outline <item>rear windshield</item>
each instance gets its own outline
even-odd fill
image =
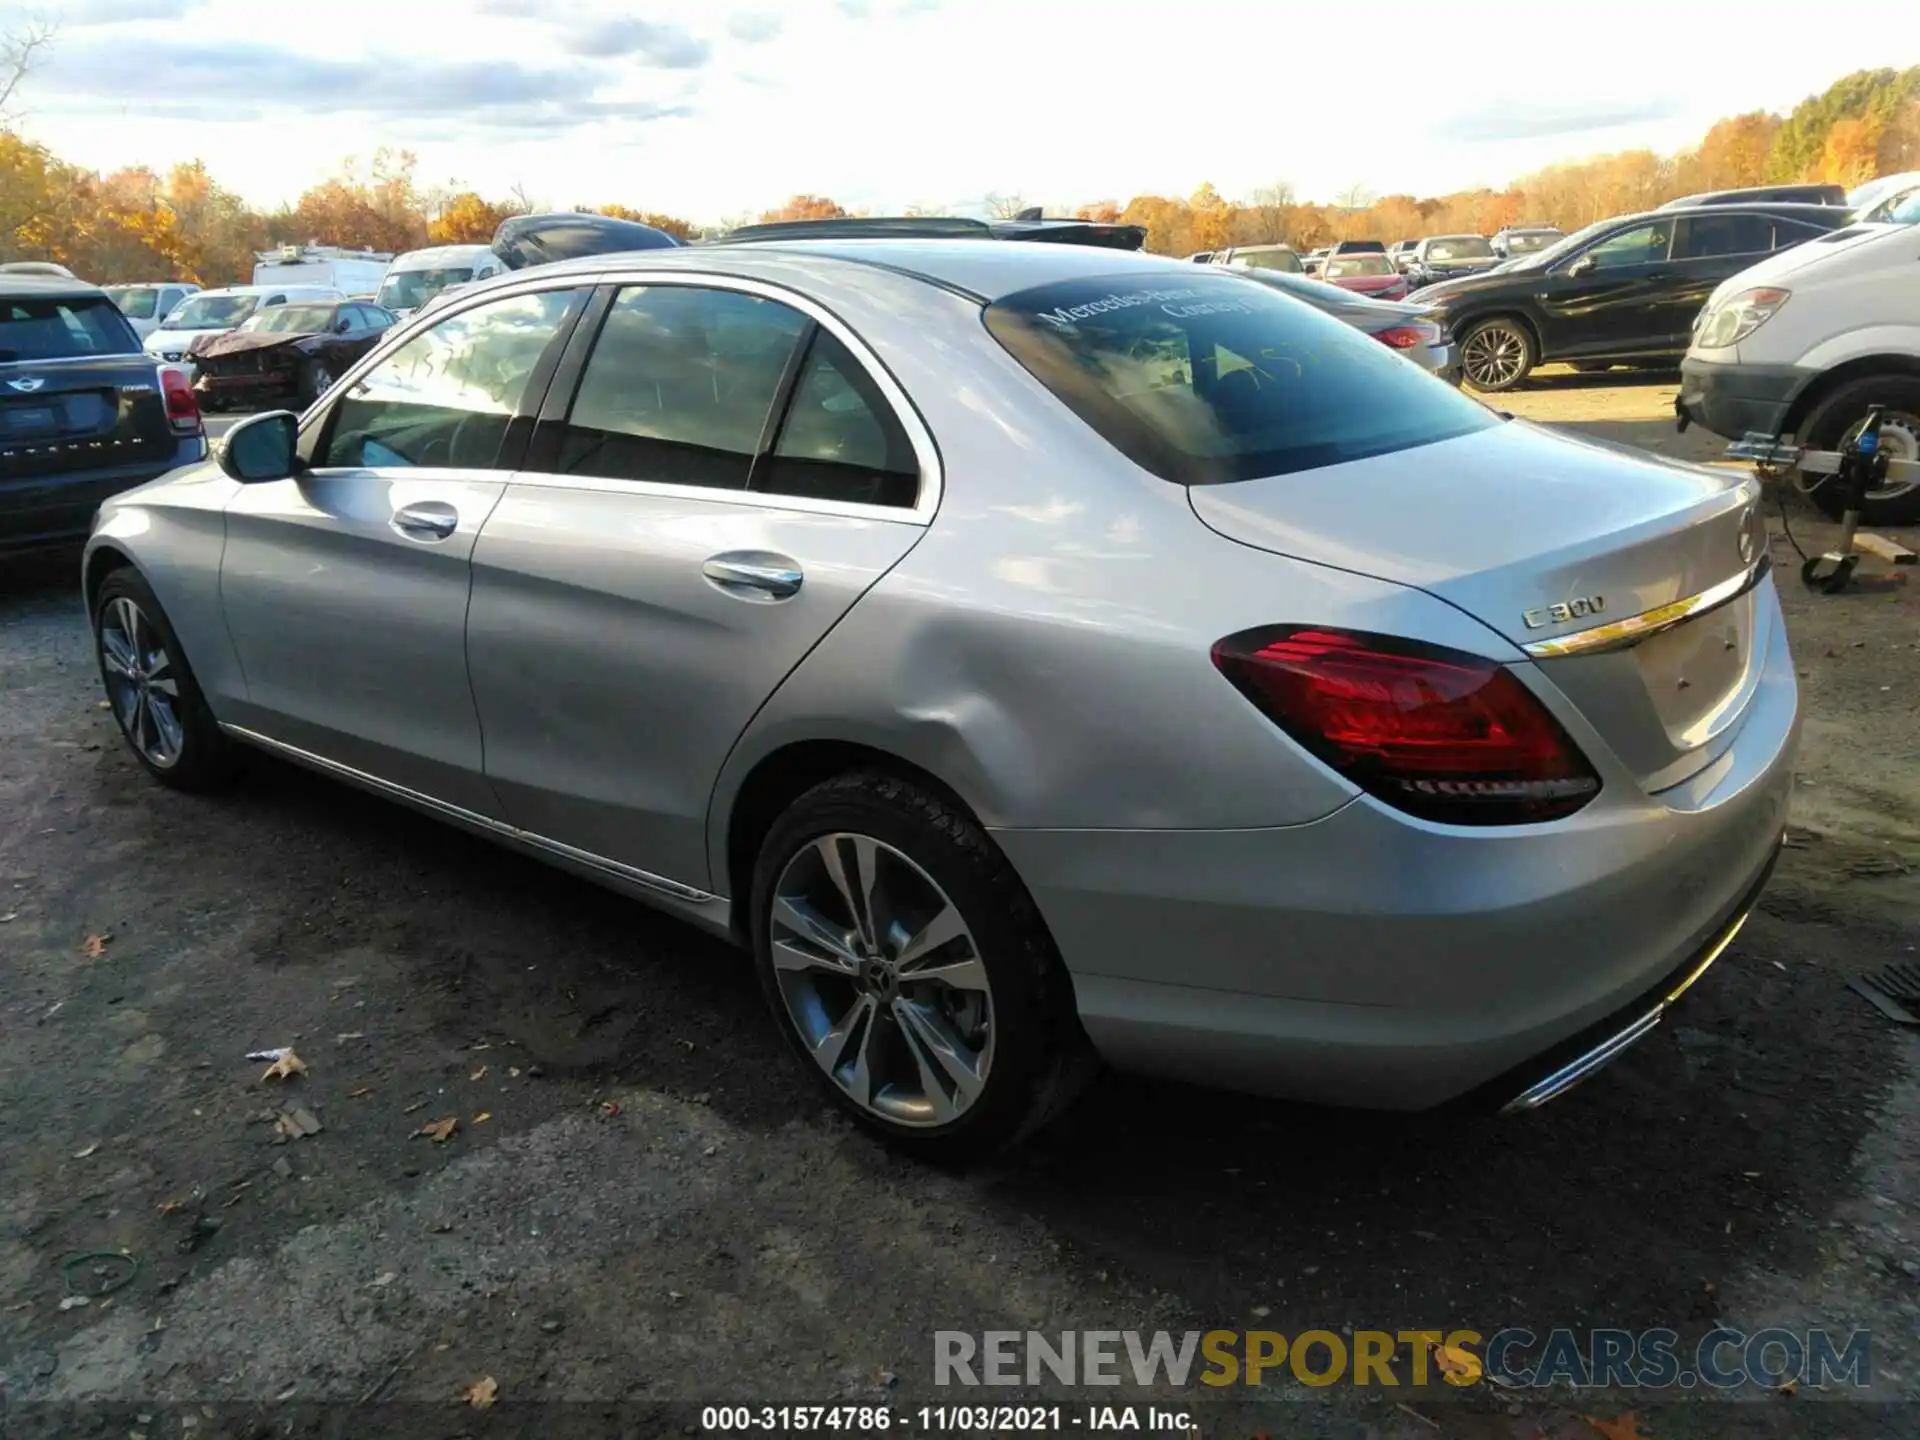
[[[1329,279],[1392,275],[1396,273],[1390,261],[1382,254],[1362,254],[1330,257],[1325,264],[1325,276]]]
[[[1428,257],[1435,260],[1449,260],[1492,257],[1493,253],[1491,246],[1485,238],[1477,236],[1464,236],[1432,240],[1428,244]]]
[[[1271,270],[1289,273],[1301,273],[1303,268],[1298,254],[1289,248],[1266,250],[1236,251],[1233,257],[1233,263],[1246,268]]]
[[[1507,246],[1510,253],[1515,254],[1535,252],[1540,251],[1561,238],[1560,232],[1549,230],[1511,232],[1507,237]]]
[[[986,326],[999,342],[1066,406],[1129,458],[1160,477],[1184,484],[1221,483],[1307,470],[1435,443],[1499,423],[1491,411],[1405,361],[1364,333],[1264,285],[1221,274],[1144,287],[1135,273],[1049,285],[1009,295],[986,308]]]
[[[143,319],[154,318],[159,292],[156,287],[108,287],[106,292],[116,303],[124,315],[132,318]]]
[[[0,363],[139,353],[139,341],[114,304],[103,297],[50,300],[0,299]]]

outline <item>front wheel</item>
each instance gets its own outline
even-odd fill
[[[334,383],[334,378],[325,362],[316,359],[310,362],[302,372],[299,393],[302,404],[310,405],[317,401]]]
[[[168,619],[149,585],[133,568],[114,570],[101,584],[93,606],[97,658],[110,707],[134,756],[154,778],[174,788],[193,792],[214,788],[229,777],[234,765],[234,749],[209,710]]]
[[[757,863],[751,900],[755,957],[768,1006],[804,1066],[844,1112],[894,1145],[943,1162],[971,1159],[1000,1149],[1039,1127],[1070,1100],[1093,1067],[1063,968],[1030,895],[983,830],[952,804],[903,778],[863,772],[828,780],[800,797],[770,829]]]
[[[1818,450],[1844,450],[1856,440],[1870,410],[1877,406],[1883,411],[1879,447],[1891,459],[1920,461],[1920,376],[1895,374],[1865,378],[1842,385],[1816,403],[1797,429],[1805,447]],[[1861,522],[1869,526],[1899,526],[1920,523],[1920,481],[1892,477],[1866,494],[1861,511]],[[1812,499],[1828,515],[1837,519],[1844,513],[1844,498],[1837,482],[1829,477],[1810,491]]]
[[[1526,379],[1536,362],[1532,338],[1519,322],[1504,317],[1477,322],[1465,331],[1461,343],[1461,369],[1466,382],[1482,392],[1498,392],[1514,389]]]

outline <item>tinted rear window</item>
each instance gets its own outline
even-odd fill
[[[1231,276],[1204,276],[1144,287],[1136,274],[1044,286],[1008,296],[986,308],[987,328],[1044,386],[1115,447],[1152,473],[1182,484],[1220,483],[1306,470],[1435,443],[1499,423],[1492,412],[1401,358],[1365,334],[1275,290]]]
[[[0,299],[0,362],[11,362],[75,358],[98,355],[139,353],[139,342],[116,306],[103,296],[98,298],[73,298],[56,300]]]

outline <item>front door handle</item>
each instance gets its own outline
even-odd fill
[[[789,599],[801,590],[804,575],[797,562],[786,556],[771,552],[739,551],[720,554],[707,560],[702,567],[703,576],[718,589],[737,598],[764,603]]]
[[[426,543],[447,539],[458,528],[459,516],[453,506],[444,502],[432,501],[406,505],[396,512],[389,523],[394,530],[410,540]]]

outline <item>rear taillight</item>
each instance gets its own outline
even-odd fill
[[[190,434],[199,432],[202,428],[202,421],[196,398],[184,371],[163,367],[159,370],[167,416],[172,427],[177,433]]]
[[[1538,699],[1506,667],[1480,656],[1410,641],[1341,630],[1282,627],[1243,632],[1217,642],[1212,652],[1215,665],[1242,694],[1304,748],[1370,794],[1412,815],[1449,824],[1496,825],[1538,822],[1569,815],[1598,794],[1600,783],[1576,745]]]
[[[1407,350],[1439,343],[1440,333],[1438,327],[1425,324],[1415,324],[1393,327],[1374,333],[1374,338],[1396,350]]]

